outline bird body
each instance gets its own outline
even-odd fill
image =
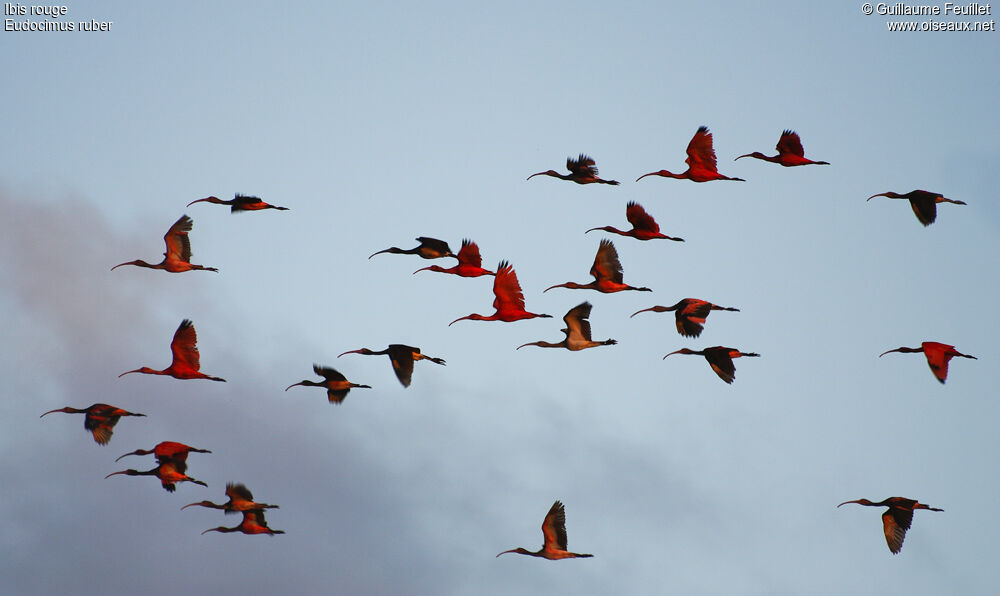
[[[915,500],[901,497],[891,497],[876,503],[863,498],[857,500],[847,501],[838,505],[838,508],[844,504],[853,503],[869,506],[889,507],[882,515],[883,527],[888,547],[893,554],[898,554],[902,547],[906,532],[910,528],[914,510],[923,509],[940,512],[944,509],[930,507]]]
[[[948,199],[944,197],[939,193],[922,190],[914,190],[904,194],[900,194],[890,191],[873,195],[866,200],[870,201],[873,198],[880,196],[887,197],[891,199],[908,199],[915,215],[920,222],[926,227],[933,223],[936,219],[936,203],[946,202],[961,205],[966,205],[964,201]]]
[[[376,255],[384,253],[399,254],[414,254],[426,259],[433,259],[447,257],[457,257],[452,252],[446,241],[428,237],[419,237],[415,239],[421,244],[411,249],[401,249],[397,247],[392,247],[376,252],[369,256],[369,260]]]
[[[585,302],[569,310],[563,318],[567,328],[561,330],[566,335],[563,341],[556,343],[542,341],[532,342],[521,345],[517,349],[531,345],[548,348],[565,348],[571,351],[576,351],[604,345],[614,345],[618,342],[613,339],[601,341],[592,341],[591,336],[591,327],[588,319],[592,309],[591,303]]]
[[[732,383],[735,377],[735,367],[733,361],[734,358],[743,357],[759,357],[760,355],[756,353],[745,353],[733,348],[719,346],[715,346],[699,351],[695,351],[685,348],[669,353],[662,358],[665,359],[671,355],[676,354],[699,355],[704,356],[713,370],[722,380],[728,384]]]
[[[552,315],[531,313],[525,310],[524,296],[513,267],[506,261],[500,261],[494,280],[493,290],[495,297],[493,305],[495,310],[494,315],[486,316],[474,313],[467,316],[458,318],[451,322],[449,326],[461,320],[499,321],[510,322],[533,318],[551,318]]]
[[[338,357],[351,353],[356,353],[364,355],[389,355],[393,369],[400,383],[405,387],[410,386],[415,361],[426,360],[442,365],[446,364],[444,359],[429,356],[422,354],[420,348],[399,344],[390,344],[385,350],[375,351],[365,348],[343,352]]]
[[[317,382],[306,380],[290,385],[285,391],[295,386],[310,386],[327,388],[328,402],[339,404],[343,402],[351,388],[371,388],[371,386],[353,383],[347,380],[345,376],[336,370],[330,367],[322,367],[315,363],[312,368],[317,375],[324,377],[324,380]]]
[[[948,368],[950,360],[955,356],[971,359],[979,359],[974,356],[961,353],[956,350],[954,346],[937,342],[926,341],[922,343],[920,348],[914,348],[902,347],[884,352],[879,357],[892,352],[909,353],[924,353],[930,368],[935,377],[944,385],[948,374]]]
[[[268,209],[283,210],[288,210],[287,207],[274,206],[267,203],[255,196],[242,195],[237,193],[232,200],[222,200],[214,196],[211,196],[193,201],[186,206],[190,206],[199,202],[206,202],[231,206],[231,213],[235,213]]]
[[[104,478],[106,479],[114,475],[122,474],[132,476],[156,476],[161,482],[162,487],[169,492],[174,492],[176,489],[176,484],[182,482],[190,482],[208,487],[206,483],[186,475],[186,471],[187,465],[185,461],[171,460],[162,461],[157,467],[150,470],[142,471],[138,471],[134,469],[129,469],[109,474]]]
[[[154,269],[162,269],[172,273],[177,273],[192,270],[205,270],[217,272],[218,268],[192,264],[190,260],[192,255],[188,234],[193,226],[193,221],[188,215],[184,215],[173,224],[164,237],[166,248],[163,261],[157,264],[151,264],[143,260],[138,260],[127,262],[114,266],[111,270],[126,265],[132,265]]]
[[[740,312],[737,308],[719,306],[703,300],[691,298],[686,298],[671,306],[655,306],[637,311],[631,315],[633,317],[642,312],[674,312],[677,331],[680,335],[688,337],[696,337],[700,336],[707,317],[712,310],[719,310]]]
[[[634,287],[623,283],[623,269],[616,249],[611,241],[603,238],[600,243],[590,274],[595,278],[591,283],[581,284],[574,282],[568,282],[549,287],[543,293],[555,288],[562,287],[570,289],[590,289],[605,293],[613,293],[626,290],[645,291],[653,291],[649,288],[643,287]]]
[[[613,185],[619,185],[620,183],[614,180],[604,180],[598,177],[598,170],[596,166],[596,162],[590,157],[581,153],[577,159],[567,158],[566,166],[571,174],[561,174],[553,170],[549,170],[533,174],[526,179],[529,180],[534,176],[545,175],[571,181],[581,185],[595,183]]]
[[[183,506],[182,509],[193,506],[200,506],[208,508],[219,509],[223,510],[227,515],[232,513],[250,511],[259,511],[270,508],[280,508],[276,505],[260,503],[256,503],[251,492],[244,484],[229,482],[226,487],[226,495],[230,498],[227,502],[220,504],[205,500]]]
[[[114,427],[122,416],[128,416],[145,417],[145,414],[129,412],[118,407],[100,403],[96,403],[84,409],[76,409],[69,406],[44,413],[40,417],[56,412],[71,413],[85,413],[84,425],[85,429],[91,432],[95,441],[101,445],[106,445],[112,437]]]
[[[681,174],[677,174],[664,170],[649,173],[639,177],[636,182],[645,177],[654,175],[679,179],[686,179],[696,182],[704,182],[716,180],[746,181],[740,178],[729,177],[719,173],[717,167],[717,159],[713,144],[713,138],[707,127],[701,125],[692,138],[687,148],[687,157],[685,161],[688,166],[687,170]]]
[[[521,547],[501,552],[497,556],[508,553],[515,553],[555,560],[570,558],[584,558],[593,557],[593,554],[584,554],[574,553],[567,550],[567,536],[565,524],[565,513],[563,504],[557,499],[543,520],[542,529],[544,540],[542,548],[536,552],[529,551]]]
[[[119,456],[115,461],[118,461],[124,457],[131,455],[146,455],[153,454],[158,463],[173,460],[175,461],[186,462],[188,454],[192,452],[201,453],[211,453],[210,450],[196,448],[178,442],[170,441],[165,441],[157,444],[153,449],[149,450],[139,449]]]
[[[774,156],[767,156],[759,152],[755,152],[737,157],[734,161],[744,157],[750,157],[770,162],[779,164],[786,167],[809,165],[829,165],[829,163],[824,161],[813,161],[804,157],[804,150],[799,136],[796,132],[789,130],[784,130],[776,146],[778,154]]]
[[[482,261],[480,251],[478,245],[474,242],[467,239],[463,239],[462,246],[457,256],[458,264],[450,268],[445,268],[435,265],[419,269],[413,273],[426,270],[437,272],[457,275],[461,277],[477,277],[485,275],[495,275],[495,273],[487,270],[482,267]]]
[[[620,235],[633,237],[639,240],[664,239],[683,242],[682,238],[666,236],[660,232],[659,226],[653,217],[648,214],[641,205],[631,200],[627,205],[626,214],[627,220],[633,225],[632,229],[624,231],[611,226],[597,227],[589,229],[585,233],[596,230],[601,230]]]
[[[171,376],[178,379],[205,379],[215,381],[226,382],[222,378],[210,376],[200,372],[200,354],[197,347],[197,335],[191,320],[184,319],[176,330],[171,343],[171,350],[173,358],[170,366],[162,370],[157,370],[145,367],[122,373],[119,377],[132,373],[140,373]]]
[[[269,528],[265,519],[264,510],[248,510],[242,511],[243,518],[240,524],[234,527],[218,527],[205,530],[202,534],[212,531],[216,531],[222,533],[240,532],[248,535],[265,534],[273,535],[278,534],[284,534],[285,532],[281,530],[273,530]]]

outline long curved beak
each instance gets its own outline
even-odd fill
[[[360,350],[350,350],[352,351],[347,351],[342,353],[337,356],[338,358],[344,355],[352,353],[360,353]]]
[[[637,311],[630,316],[630,318],[631,318],[638,314],[642,312],[646,312],[651,311],[656,307],[649,307],[651,308],[644,309]]]
[[[881,357],[889,353],[895,352],[899,352],[900,351],[897,347],[897,349],[888,350],[879,355],[879,357]]]
[[[859,503],[859,500],[853,500],[849,501],[846,501],[836,506],[839,507],[843,505],[843,504],[854,503]]]
[[[450,322],[448,326],[450,326],[459,321],[468,319],[469,317],[467,316],[465,317],[461,317]]]
[[[880,196],[887,196],[887,193],[881,193],[873,195],[867,199],[866,198],[866,202],[871,199]]]
[[[658,173],[656,172],[653,172],[643,175],[636,179],[636,183],[637,182],[643,178],[647,177],[648,176],[655,175]]]
[[[543,175],[547,173],[545,172],[541,172],[530,175],[526,180],[529,180],[534,177],[539,175]]]
[[[110,269],[112,271],[115,269],[124,265],[131,265],[135,263],[131,261],[130,262],[126,262],[119,264],[115,266]]]
[[[200,505],[203,503],[199,502],[195,502],[197,503],[192,503],[184,506],[180,509],[182,510],[188,507],[193,506]]]
[[[190,206],[198,202],[209,201],[209,198],[202,198],[204,199],[199,199],[191,202],[186,206]]]
[[[286,388],[285,391],[287,391],[291,388],[295,386],[298,386],[303,385],[303,382],[299,382],[291,385]]]
[[[120,471],[109,474],[106,477],[105,475],[105,479],[109,478],[112,476],[120,474],[125,474],[128,472],[125,470],[121,471]]]
[[[429,267],[423,267],[425,268],[421,268],[413,272],[414,275],[419,272],[421,271],[428,270],[431,268]]]
[[[742,155],[734,159],[734,161],[735,161],[741,158],[747,157],[751,157],[753,155],[751,154],[744,154],[746,155]]]
[[[124,372],[117,377],[120,378],[125,375],[128,374],[133,373],[137,373],[141,371],[141,369],[137,369],[133,370]]]
[[[40,418],[45,416],[46,415],[56,412],[60,412],[65,411],[62,409],[57,409],[50,411],[46,412],[41,415],[40,414]]]
[[[681,350],[677,350],[677,351],[672,352],[665,355],[662,359],[665,359],[671,355],[681,353]]]
[[[380,254],[388,252],[389,249],[384,249],[386,250],[381,250],[371,254],[368,258],[370,261],[370,259],[378,254]]]

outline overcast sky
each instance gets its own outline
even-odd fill
[[[475,8],[465,3],[168,3],[73,3],[58,21],[112,21],[106,32],[2,32],[0,44],[6,75],[0,93],[6,143],[0,143],[0,305],[6,314],[1,376],[4,380],[0,575],[13,594],[329,593],[334,594],[993,594],[1000,582],[990,510],[1000,501],[997,381],[1000,220],[995,178],[1000,165],[996,32],[887,32],[887,16],[863,14],[861,3],[702,6],[697,3],[508,3]],[[436,263],[407,255],[367,255],[390,246],[412,248],[416,236],[478,241],[487,269],[506,259],[516,268],[529,310],[555,317],[508,323],[451,320],[492,310],[492,280],[412,271]],[[281,505],[267,517],[281,537],[199,533],[240,519],[185,503],[223,500],[226,481],[243,481],[260,501]],[[127,468],[152,469],[152,457],[114,458],[169,439],[213,451],[190,456],[188,473],[210,486],[182,484],[170,495],[152,478],[104,475]],[[203,372],[228,379],[226,384],[120,372],[170,364],[169,339],[185,317],[197,327]],[[135,259],[158,262],[165,230],[185,212],[193,218],[193,262],[220,269],[177,274],[113,265]],[[700,124],[712,130],[721,172],[747,181],[705,183],[637,176],[661,169],[683,172],[686,145]],[[545,287],[568,281],[584,282],[603,237],[615,241],[628,283],[655,291],[610,294]],[[916,513],[901,555],[887,551],[878,510],[838,502],[906,496],[946,511]],[[540,521],[557,498],[566,506],[569,548],[595,558],[552,562],[498,551],[541,546]],[[536,340],[560,341],[563,313],[588,299],[595,339],[616,338],[618,345],[574,352],[515,347]],[[688,296],[742,309],[712,314],[700,339],[679,337],[671,313],[629,314]],[[120,421],[108,446],[95,444],[78,415],[40,413],[99,401],[148,415]],[[392,343],[415,345],[448,365],[417,362],[409,389],[396,381],[387,358],[337,354]],[[584,230],[609,224],[624,229],[626,202],[638,201],[677,242],[637,240]],[[807,156],[833,165],[788,168],[736,155],[772,149],[784,128],[800,132]],[[621,186],[582,186],[534,174],[584,152]],[[979,360],[955,359],[945,386],[935,381],[922,354],[878,354],[929,340],[951,344]],[[312,364],[332,365],[358,384],[341,406],[328,404],[322,389],[284,387],[313,376]],[[725,385],[701,357],[663,354],[718,345],[762,354],[737,360],[735,384]],[[936,224],[922,227],[906,202],[870,194],[931,190],[968,205],[940,204]],[[229,208],[190,200],[250,193],[291,210],[230,215]]]

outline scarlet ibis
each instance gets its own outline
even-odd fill
[[[214,196],[211,196],[193,201],[186,206],[190,206],[199,202],[206,202],[231,206],[231,213],[269,209],[282,210],[288,210],[287,207],[274,206],[265,202],[258,197],[243,195],[237,193],[232,200],[222,200]]]
[[[944,385],[948,372],[949,361],[956,356],[972,359],[979,359],[974,356],[961,353],[955,350],[954,346],[936,342],[925,341],[917,348],[902,347],[884,352],[879,357],[892,352],[909,353],[916,353],[923,352],[926,356],[929,367],[936,378]]]
[[[611,226],[597,227],[589,229],[586,233],[596,230],[601,230],[625,236],[629,236],[640,240],[665,239],[682,242],[683,238],[666,236],[660,232],[659,226],[653,217],[648,214],[641,205],[631,200],[627,205],[626,214],[627,221],[633,225],[632,229],[624,231]]]
[[[611,241],[603,238],[600,243],[590,274],[596,279],[592,282],[585,284],[570,282],[554,285],[546,289],[543,293],[555,288],[562,287],[570,289],[592,289],[604,293],[611,293],[628,290],[643,291],[650,292],[651,288],[641,287],[634,287],[623,283],[623,271],[617,251]]]
[[[85,429],[92,432],[95,442],[101,445],[106,445],[112,437],[114,427],[122,416],[130,416],[145,417],[145,414],[129,412],[123,409],[106,404],[96,403],[84,409],[76,409],[69,406],[44,413],[40,417],[56,412],[73,413],[85,413],[84,425]]]
[[[259,511],[269,508],[279,508],[279,505],[274,505],[254,502],[252,493],[244,484],[229,482],[226,487],[226,495],[230,498],[227,502],[220,504],[205,500],[183,506],[182,509],[193,506],[199,506],[223,510],[225,514],[248,511]]]
[[[422,268],[414,272],[415,273],[426,270],[443,273],[454,274],[463,277],[477,277],[485,275],[495,275],[495,273],[482,268],[482,261],[478,245],[474,242],[467,239],[463,239],[461,248],[457,256],[458,262],[456,266],[447,269],[436,265]]]
[[[124,265],[133,265],[148,268],[165,270],[172,273],[184,272],[191,270],[205,270],[217,272],[217,268],[192,264],[190,260],[192,255],[188,234],[193,226],[193,220],[185,214],[170,227],[164,238],[166,249],[163,261],[154,265],[141,260],[127,262],[114,266],[111,270]]]
[[[451,322],[448,326],[462,320],[497,321],[512,322],[524,319],[537,318],[551,318],[551,315],[531,313],[525,310],[524,296],[513,267],[506,261],[501,261],[498,266],[494,282],[493,292],[495,296],[494,304],[495,314],[487,316],[474,313],[457,319]]]
[[[161,463],[157,467],[150,470],[142,471],[138,471],[134,469],[129,469],[109,474],[104,478],[106,479],[114,475],[122,474],[132,476],[156,476],[161,482],[162,487],[169,492],[174,492],[176,489],[176,484],[180,482],[190,482],[208,487],[206,483],[195,479],[185,474],[187,466],[185,462],[172,459]]]
[[[944,197],[939,193],[922,190],[914,190],[904,194],[900,194],[890,191],[873,195],[866,200],[880,196],[884,196],[893,199],[908,199],[914,213],[918,220],[926,227],[933,223],[936,219],[936,204],[946,202],[961,205],[966,205],[964,201],[948,199]]]
[[[633,317],[639,313],[652,311],[656,313],[674,311],[677,331],[680,335],[688,337],[699,337],[707,317],[712,310],[734,311],[739,312],[737,308],[719,306],[703,300],[691,298],[686,298],[671,306],[655,306],[637,311],[630,316]]]
[[[563,504],[556,500],[543,520],[542,528],[544,543],[540,550],[533,552],[520,547],[518,548],[501,552],[497,556],[508,553],[515,553],[555,560],[570,558],[584,558],[593,557],[593,554],[580,554],[567,551],[567,536],[565,524],[565,513]]]
[[[734,161],[744,157],[750,157],[778,164],[787,167],[809,165],[829,165],[829,163],[824,161],[813,161],[804,157],[804,150],[799,136],[796,132],[789,130],[784,130],[776,146],[778,154],[774,156],[767,156],[760,152],[755,152],[737,157]]]
[[[139,373],[171,376],[178,379],[204,379],[225,382],[225,379],[206,375],[200,372],[200,356],[197,346],[197,336],[191,320],[184,319],[176,331],[171,344],[171,348],[173,359],[170,366],[162,370],[156,370],[146,367],[122,373],[119,377],[132,373]]]
[[[647,176],[657,175],[663,177],[682,179],[688,179],[694,182],[704,182],[718,180],[746,181],[740,178],[724,176],[717,171],[717,160],[713,145],[713,138],[707,127],[701,125],[687,146],[687,157],[685,161],[688,166],[687,170],[680,174],[675,174],[665,170],[650,173],[639,177],[637,181]]]
[[[363,348],[344,352],[338,358],[346,354],[355,353],[366,355],[388,355],[395,373],[401,384],[405,387],[410,386],[415,360],[427,360],[442,365],[446,364],[444,359],[429,356],[422,354],[420,348],[399,344],[390,344],[386,349],[379,351],[373,351],[367,348]]]
[[[165,441],[159,443],[150,450],[139,449],[119,456],[115,461],[118,461],[124,457],[131,455],[146,455],[153,454],[159,464],[171,460],[186,462],[188,454],[192,452],[199,453],[213,453],[209,450],[196,448],[178,442],[170,441]]]
[[[596,166],[596,162],[590,157],[581,153],[576,161],[569,157],[567,158],[566,167],[571,173],[567,175],[561,174],[553,170],[549,170],[533,174],[526,179],[530,180],[533,176],[545,175],[572,181],[578,184],[585,184],[596,183],[612,185],[619,185],[619,182],[614,180],[604,180],[598,177],[598,170]]]
[[[447,242],[438,239],[427,237],[419,237],[415,239],[421,244],[415,248],[404,250],[397,247],[392,247],[376,252],[369,256],[369,260],[376,255],[384,253],[401,254],[414,254],[426,259],[433,259],[447,257],[457,257],[452,252]]]
[[[351,388],[371,388],[371,386],[353,383],[347,380],[345,376],[336,370],[330,367],[324,367],[314,364],[313,369],[317,375],[324,377],[324,380],[317,382],[306,380],[290,385],[285,391],[295,386],[303,386],[322,387],[327,389],[328,402],[339,404],[343,402]]]
[[[276,535],[286,533],[281,530],[273,530],[268,527],[263,510],[248,510],[242,512],[243,518],[240,524],[234,527],[218,527],[205,530],[202,535],[208,532],[215,531],[222,533],[240,532],[248,535],[263,534]]]
[[[759,357],[759,353],[745,353],[733,348],[719,346],[715,346],[699,351],[695,351],[685,348],[669,353],[662,358],[665,359],[669,356],[675,354],[700,355],[705,357],[708,362],[717,375],[727,384],[731,384],[735,377],[735,367],[733,361],[734,358],[743,357]]]
[[[584,302],[569,310],[563,318],[567,328],[561,330],[566,336],[561,342],[553,343],[542,341],[531,342],[521,345],[517,349],[531,345],[547,348],[565,348],[571,351],[578,351],[583,349],[605,345],[614,345],[618,342],[613,339],[601,341],[592,341],[591,336],[591,329],[589,319],[592,308],[591,302]]]
[[[915,500],[901,497],[891,497],[879,502],[875,503],[863,498],[857,500],[847,501],[838,505],[838,508],[844,504],[853,503],[869,506],[889,507],[882,515],[885,538],[890,551],[894,554],[898,554],[902,547],[906,532],[910,528],[914,511],[918,509],[924,509],[932,511],[943,511],[943,509],[930,507]]]

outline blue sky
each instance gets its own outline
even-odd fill
[[[995,382],[1000,214],[992,177],[1000,165],[996,33],[889,33],[883,16],[862,14],[860,4],[746,6],[576,3],[368,5],[247,3],[145,5],[69,4],[67,19],[114,21],[107,33],[2,33],[0,43],[8,74],[0,99],[6,117],[1,180],[0,303],[8,314],[3,360],[4,548],[0,572],[15,593],[267,593],[470,594],[582,593],[686,594],[990,594],[1000,580],[992,561],[995,533],[982,514],[1000,495]],[[367,255],[389,246],[412,247],[416,236],[477,240],[488,269],[504,258],[514,263],[530,310],[556,317],[511,323],[447,322],[473,312],[491,313],[491,278],[466,279],[415,270],[434,263],[408,256]],[[570,280],[585,283],[604,225],[622,227],[629,200],[640,202],[679,243],[613,237],[628,282],[654,292],[612,294],[543,288]],[[165,439],[213,450],[190,458],[189,474],[210,484],[166,493],[151,479],[104,475],[152,463],[113,459]],[[267,518],[284,536],[199,535],[203,529],[239,520],[182,504],[220,499],[229,480],[245,482],[261,501],[280,504]],[[184,317],[195,321],[204,372],[229,379],[227,384],[118,373],[143,366],[165,367],[172,333]],[[111,265],[134,259],[157,260],[166,229],[184,212],[193,217],[193,260],[221,271],[177,274]],[[946,511],[917,513],[900,556],[887,552],[877,509],[835,505],[849,499],[909,496]],[[748,181],[696,183],[638,176],[658,169],[684,170],[685,146],[700,124],[712,129],[721,172]],[[539,547],[541,519],[556,498],[566,504],[570,548],[594,559],[554,562],[495,553],[518,546]],[[620,343],[577,353],[514,347],[533,340],[558,341],[561,315],[584,300],[592,301],[594,337]],[[676,335],[671,314],[629,314],[686,297],[739,307],[740,313],[713,313],[696,341]],[[95,445],[76,416],[39,413],[104,401],[148,416],[121,421],[109,446]],[[448,366],[417,363],[411,388],[400,387],[385,357],[335,356],[391,343],[416,345]],[[807,156],[833,165],[789,168],[734,156],[772,148],[785,127],[800,132]],[[353,391],[341,406],[328,405],[320,389],[282,389],[311,375],[314,361],[375,389]],[[614,188],[526,177],[583,152],[591,154]],[[947,385],[935,382],[922,356],[879,352],[939,340],[980,359],[953,361]],[[737,359],[735,384],[723,384],[700,357],[662,355],[713,344],[761,353],[761,359]],[[921,227],[905,202],[867,196],[919,188],[969,203],[939,206],[937,223]],[[251,193],[291,210],[238,215],[193,199]]]

